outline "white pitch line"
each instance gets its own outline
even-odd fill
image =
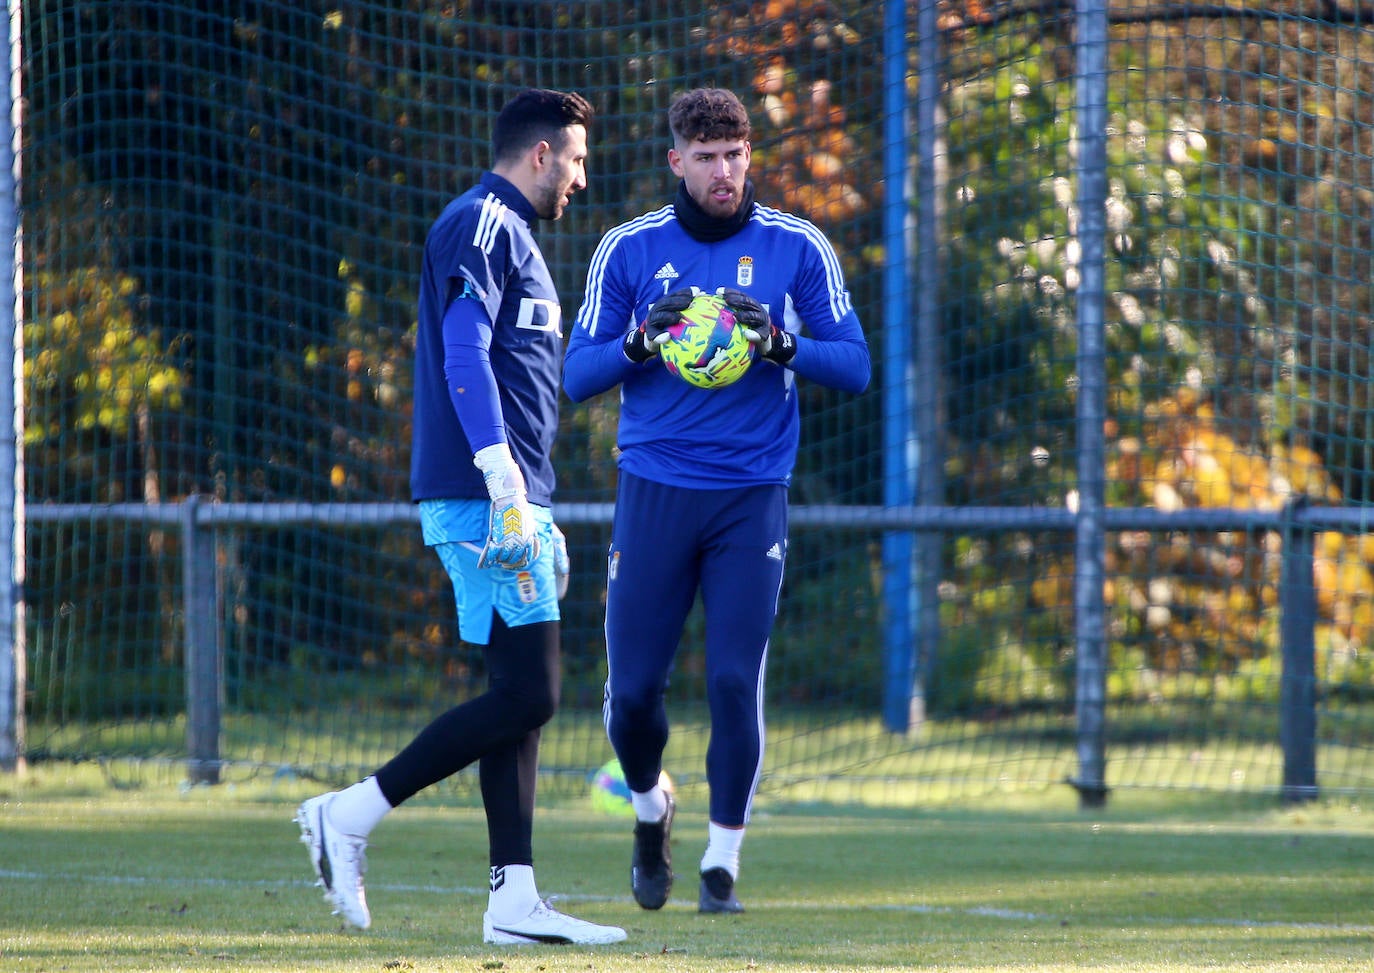
[[[86,882],[112,885],[226,888],[315,888],[319,885],[303,879],[249,880],[100,875],[82,872],[48,872],[0,869],[0,879],[63,882]],[[1064,922],[1066,917],[990,906],[959,907],[926,905],[917,903],[856,906],[834,902],[770,901],[760,907],[757,899],[750,899],[750,908],[763,908],[836,911],[872,911],[908,914],[965,916],[1023,922]],[[1178,925],[1301,930],[1374,934],[1374,924],[1328,923],[1233,918],[1129,916],[1125,917],[1102,917],[1093,921],[1147,926]],[[368,882],[367,888],[372,891],[450,895],[486,896],[487,887]],[[631,904],[634,900],[629,896],[582,894],[548,895],[551,901],[571,901]]]

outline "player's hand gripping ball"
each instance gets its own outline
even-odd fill
[[[736,319],[735,313],[718,294],[698,294],[681,314],[676,323],[667,329],[672,338],[660,347],[659,353],[667,370],[689,384],[704,389],[716,389],[730,385],[742,377],[754,360],[755,348]]]

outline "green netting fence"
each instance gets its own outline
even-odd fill
[[[736,89],[752,112],[758,198],[813,219],[835,243],[875,357],[874,387],[855,398],[800,384],[804,420],[789,571],[770,656],[765,797],[907,803],[1075,782],[1089,786],[1300,793],[1374,789],[1374,532],[1365,531],[1374,467],[1370,373],[1374,199],[1374,39],[1369,12],[1354,0],[1233,5],[1028,0],[864,3],[847,0],[492,2],[43,2],[28,0],[15,18],[18,171],[22,603],[9,669],[19,703],[0,735],[27,760],[90,760],[169,768],[205,781],[268,773],[347,781],[380,763],[432,715],[482,688],[481,654],[458,641],[450,590],[408,507],[409,371],[421,244],[431,219],[486,166],[489,126],[505,98],[526,85],[576,88],[596,105],[587,191],[539,239],[572,320],[593,246],[606,229],[671,197],[665,111],[674,93],[703,83]],[[617,403],[612,396],[562,411],[557,515],[569,539],[575,572],[564,608],[565,703],[544,737],[547,786],[576,788],[611,754],[599,719],[604,666],[601,621]],[[701,783],[706,735],[698,616],[692,616],[673,680],[669,770],[683,787]],[[1081,129],[1094,92],[1101,129]],[[1079,554],[1097,536],[1095,576]]]

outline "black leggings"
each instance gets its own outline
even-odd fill
[[[533,864],[532,837],[540,730],[556,712],[560,691],[559,622],[543,622],[508,628],[494,612],[492,630],[485,654],[489,686],[484,693],[450,709],[428,724],[413,741],[374,774],[382,793],[394,808],[430,784],[443,780],[479,760],[479,779],[488,826],[490,865]]]

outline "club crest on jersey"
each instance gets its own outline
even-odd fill
[[[753,266],[754,262],[751,256],[745,255],[740,257],[737,266],[736,284],[740,287],[747,287],[752,285],[753,281]]]
[[[523,604],[530,604],[537,600],[537,584],[530,572],[521,570],[516,577],[516,582],[519,599]]]

